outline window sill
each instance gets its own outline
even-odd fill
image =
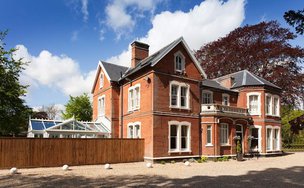
[[[280,117],[280,115],[267,114],[265,115],[267,116],[276,117]]]
[[[215,145],[211,144],[207,144],[204,146],[209,147],[213,147]]]
[[[168,153],[190,153],[193,151],[189,150],[169,150]]]
[[[174,109],[185,110],[191,110],[191,108],[187,107],[171,106],[169,106],[170,109]]]
[[[228,144],[222,144],[219,146],[224,147],[230,147],[232,145]]]

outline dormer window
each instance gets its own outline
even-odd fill
[[[177,52],[175,55],[175,72],[182,73],[185,69],[185,58],[181,52]]]
[[[104,74],[102,73],[100,73],[100,87],[101,89],[104,85]]]

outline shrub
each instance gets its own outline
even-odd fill
[[[221,157],[217,159],[219,160],[217,161],[222,162],[223,160],[223,158]]]
[[[202,163],[203,162],[202,159],[197,159],[197,161],[196,159],[197,163]]]
[[[175,164],[175,161],[173,160],[171,160],[171,164]]]
[[[227,156],[223,156],[223,161],[229,161],[229,157]]]
[[[213,160],[214,162],[218,162],[218,158],[214,158]]]
[[[208,161],[208,157],[204,156],[202,156],[201,159],[202,162],[207,162]]]
[[[164,161],[159,162],[164,165],[167,163]]]

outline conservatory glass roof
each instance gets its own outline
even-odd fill
[[[63,121],[54,120],[36,119],[30,119],[29,123],[29,127],[30,131],[44,131],[48,132],[57,131],[67,131],[80,132],[78,131],[85,132],[106,133],[110,133],[110,131],[106,126],[99,122],[88,122],[78,121],[74,119],[71,119]]]

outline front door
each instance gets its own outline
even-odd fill
[[[241,145],[242,154],[243,152],[243,143],[242,145],[243,141],[243,126],[238,124],[237,126],[236,124],[236,137],[237,135],[240,139],[239,141]]]

